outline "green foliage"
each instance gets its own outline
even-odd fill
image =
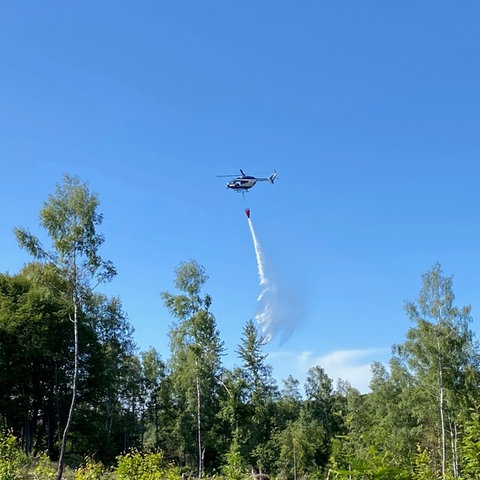
[[[406,307],[407,312],[415,326],[407,331],[407,340],[396,348],[397,354],[411,378],[410,387],[410,409],[417,419],[417,424],[422,426],[419,442],[423,448],[428,448],[432,461],[436,468],[444,477],[449,473],[456,474],[456,467],[459,463],[458,452],[455,447],[461,423],[478,394],[479,357],[478,348],[468,327],[471,320],[469,305],[458,309],[454,304],[455,298],[452,287],[452,278],[443,275],[440,265],[436,264],[432,269],[423,276],[423,284],[417,302],[407,302]]]
[[[244,403],[244,412],[238,423],[241,438],[243,439],[244,456],[260,470],[265,471],[270,470],[278,457],[278,452],[275,445],[270,442],[274,428],[274,401],[277,397],[278,391],[276,383],[273,378],[271,366],[266,363],[267,354],[263,353],[263,348],[266,342],[253,320],[248,320],[245,326],[237,352],[243,368],[242,374],[243,382],[241,397]]]
[[[101,462],[97,462],[90,457],[85,458],[85,464],[77,469],[75,473],[75,480],[102,480],[106,478],[106,473],[103,465]]]
[[[430,455],[428,451],[418,446],[417,449],[418,451],[414,459],[414,480],[437,480],[441,477],[435,473],[432,468],[431,463]]]
[[[478,411],[474,411],[471,415],[470,419],[466,422],[464,429],[464,435],[461,446],[464,475],[465,479],[477,479],[480,471],[480,414]]]
[[[245,477],[246,467],[245,462],[241,454],[237,436],[235,436],[231,444],[229,451],[226,453],[225,458],[226,464],[222,466],[221,470],[225,477],[231,480],[243,480]]]
[[[55,406],[55,394],[63,389],[57,387],[63,384],[66,370],[72,365],[67,359],[60,361],[68,353],[70,334],[66,303],[58,299],[51,289],[44,284],[44,274],[50,278],[51,273],[37,264],[31,264],[15,277],[0,273],[0,410],[5,417],[9,426],[17,437],[26,453],[31,453],[34,449],[42,451],[49,449],[46,444],[40,445],[36,443],[36,429],[40,412],[45,422],[54,425]],[[62,405],[57,395],[57,405]],[[51,381],[55,379],[56,385]]]
[[[46,454],[42,452],[39,456],[37,460],[37,464],[34,470],[34,480],[55,480],[57,472],[52,463]]]
[[[215,436],[205,434],[214,428],[218,406],[218,397],[221,357],[223,346],[214,317],[210,311],[211,299],[208,295],[201,297],[201,289],[207,278],[203,267],[193,261],[182,263],[177,267],[175,284],[183,293],[173,295],[167,292],[162,293],[165,305],[177,321],[170,332],[170,345],[172,356],[170,363],[173,399],[176,404],[174,432],[177,442],[177,457],[180,450],[182,459],[186,456],[191,459],[196,457],[199,475],[203,474],[203,452],[208,451],[213,458],[217,456]]]
[[[117,480],[177,480],[180,476],[179,470],[172,466],[168,466],[165,462],[163,454],[159,452],[142,453],[137,450],[133,450],[127,454],[117,457],[118,465],[116,470]]]
[[[48,198],[40,212],[40,221],[53,243],[50,251],[43,248],[39,240],[25,229],[17,228],[14,231],[20,246],[25,249],[36,259],[56,268],[65,279],[66,288],[60,293],[73,305],[69,315],[73,324],[74,350],[74,367],[71,376],[71,398],[69,410],[63,431],[58,466],[57,479],[61,479],[63,470],[68,437],[78,396],[78,378],[80,370],[80,362],[79,325],[82,319],[82,306],[87,302],[92,290],[91,282],[95,281],[99,283],[110,280],[117,272],[110,261],[104,261],[97,252],[104,241],[104,237],[95,230],[103,221],[102,215],[97,212],[99,202],[96,194],[90,193],[86,184],[81,184],[78,178],[65,175],[61,184],[57,184],[56,192]]]
[[[355,457],[341,466],[335,462],[331,462],[329,470],[332,474],[332,478],[349,480],[353,479],[392,480],[411,480],[411,472],[400,466],[392,464],[392,460],[389,455],[379,451],[372,447],[365,454],[359,457]],[[339,447],[337,441],[333,444],[336,451]]]
[[[324,465],[318,465],[316,461],[318,454],[322,449],[324,434],[323,427],[314,419],[309,419],[303,412],[298,419],[289,423],[276,437],[276,442],[278,445],[280,452],[277,463],[280,468],[288,473],[292,476],[310,474]]]
[[[19,471],[22,456],[18,446],[16,437],[9,433],[4,433],[0,439],[0,480],[20,480]]]
[[[371,392],[364,395],[344,383],[337,390],[320,364],[309,370],[302,398],[298,381],[291,377],[285,381],[285,389],[279,394],[263,349],[265,342],[252,319],[246,325],[237,350],[241,365],[229,370],[222,367],[223,344],[211,309],[212,299],[200,292],[208,278],[203,267],[194,261],[182,263],[175,269],[178,294],[162,293],[164,303],[174,320],[170,333],[171,358],[164,362],[154,349],[136,356],[129,326],[119,300],[94,293],[90,285],[110,278],[115,273],[112,265],[97,256],[104,237],[95,233],[103,218],[95,212],[99,202],[77,179],[67,177],[41,211],[41,222],[52,240],[52,250],[44,250],[38,239],[25,230],[16,229],[18,241],[39,261],[26,266],[18,275],[0,274],[0,424],[13,430],[0,438],[0,480],[18,480],[26,478],[24,453],[47,451],[56,458],[61,429],[66,422],[70,404],[76,408],[69,433],[69,459],[94,453],[104,464],[87,457],[83,466],[76,470],[76,480],[180,479],[180,470],[165,463],[165,457],[174,459],[189,472],[217,472],[214,479],[243,480],[248,478],[247,464],[278,479],[421,480],[478,479],[480,468],[480,415],[475,403],[480,394],[480,352],[467,323],[471,322],[470,307],[455,308],[451,277],[444,277],[438,263],[425,276],[418,300],[406,304],[406,312],[414,324],[407,332],[405,343],[396,346],[388,367],[376,361],[372,366]],[[29,480],[55,479],[53,464],[44,453],[30,467]],[[154,450],[134,450],[117,458],[118,452],[140,445]],[[116,459],[119,464],[115,472],[104,469]]]

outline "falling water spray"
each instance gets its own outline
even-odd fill
[[[260,285],[263,289],[267,288],[268,281],[265,276],[264,264],[263,259],[263,255],[258,241],[255,233],[251,219],[248,216],[248,222],[252,236],[256,257]],[[263,295],[261,293],[258,299],[259,301]]]
[[[279,335],[281,344],[288,339],[301,320],[302,310],[294,291],[285,288],[285,285],[278,285],[276,279],[272,278],[271,274],[266,267],[261,247],[256,235],[250,216],[250,208],[245,210],[254,246],[257,264],[260,289],[260,293],[257,299],[258,303],[257,313],[254,318],[260,327],[263,337],[268,342]]]
[[[250,216],[250,210],[246,209],[247,218],[252,237],[256,257],[259,280],[261,291],[257,299],[260,304],[260,311],[256,314],[255,318],[258,324],[261,326],[262,332],[266,341],[270,341],[272,338],[272,334],[270,331],[272,312],[272,306],[267,294],[271,291],[271,286],[265,274],[264,261],[261,248],[256,236]]]

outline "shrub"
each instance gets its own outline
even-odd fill
[[[96,462],[93,458],[87,457],[84,465],[76,470],[75,476],[75,480],[102,480],[106,477],[106,473],[103,464],[100,462]]]
[[[16,437],[10,433],[4,433],[0,438],[0,480],[16,480],[20,479],[19,472],[20,460],[22,457],[17,441]]]
[[[245,463],[240,453],[240,449],[237,441],[235,439],[231,446],[229,451],[225,456],[226,464],[220,469],[225,477],[230,480],[243,480],[247,477],[246,472]]]
[[[42,453],[38,458],[38,462],[34,470],[34,474],[33,478],[36,480],[55,480],[57,472],[55,468],[53,468],[51,461],[45,453]]]
[[[141,453],[135,450],[124,455],[117,457],[118,465],[116,470],[117,480],[175,480],[179,478],[179,474],[178,469],[165,464],[164,458],[162,452],[155,452]]]

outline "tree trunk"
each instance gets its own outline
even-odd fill
[[[79,353],[78,330],[78,308],[76,294],[74,296],[74,313],[73,317],[74,333],[74,371],[72,385],[72,397],[67,422],[63,433],[60,453],[57,474],[56,480],[62,480],[63,471],[64,469],[64,459],[65,455],[67,438],[72,421],[76,401],[77,391],[77,381],[78,373]]]
[[[201,401],[200,394],[200,380],[198,374],[196,378],[197,402],[197,424],[198,446],[198,468],[199,472],[198,473],[199,478],[202,478],[203,472],[203,451],[202,446],[201,423],[201,418],[200,399]]]
[[[442,479],[445,480],[446,470],[446,447],[445,430],[444,407],[444,399],[443,376],[442,365],[440,355],[439,356],[439,405],[441,425],[441,448],[442,456],[441,454],[442,462]]]
[[[155,448],[159,449],[159,428],[158,409],[158,399],[157,397],[158,393],[156,389],[155,391],[155,402],[154,406],[155,424]]]
[[[295,439],[293,442],[293,462],[294,476],[294,480],[297,480],[297,471],[296,456],[296,452]]]
[[[459,478],[459,473],[458,450],[458,435],[457,424],[454,420],[450,420],[449,425],[450,423],[450,438],[451,442],[452,462],[452,469],[453,477],[455,480]]]

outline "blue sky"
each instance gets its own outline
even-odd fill
[[[225,366],[237,363],[235,352],[245,321],[258,315],[260,286],[253,243],[244,210],[248,205],[265,263],[265,272],[277,292],[270,298],[276,316],[266,350],[278,380],[291,374],[303,382],[307,368],[319,363],[334,380],[340,377],[367,392],[371,361],[389,361],[391,345],[402,342],[410,325],[403,302],[417,298],[422,276],[437,260],[453,279],[458,305],[473,305],[473,331],[478,332],[480,250],[479,245],[480,43],[478,2],[353,2],[285,1],[107,2],[3,2],[0,8],[0,108],[1,214],[0,219],[1,272],[16,273],[29,258],[17,246],[11,229],[18,224],[41,236],[37,213],[64,173],[79,176],[100,197],[105,239],[101,254],[115,263],[119,276],[102,290],[121,298],[140,350],[154,346],[167,359],[170,318],[162,303],[160,291],[174,291],[174,268],[179,262],[193,259],[204,266],[209,277],[204,291],[213,297],[213,310],[226,347]],[[277,169],[277,184],[258,184],[245,198],[227,190],[219,174],[236,174],[240,169],[262,177]]]

